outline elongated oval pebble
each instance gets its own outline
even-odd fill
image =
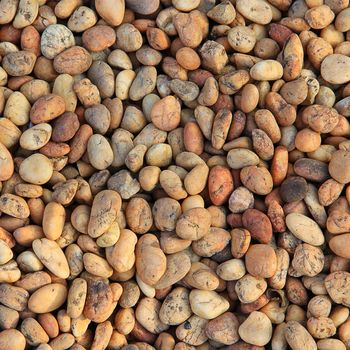
[[[42,239],[37,239],[33,241],[32,246],[34,252],[45,267],[49,270],[55,275],[60,278],[64,278],[65,279],[69,277],[70,271],[68,263],[65,255],[62,250],[56,242],[43,237]]]
[[[312,245],[319,246],[323,244],[325,240],[324,236],[322,231],[316,222],[310,218],[302,214],[298,213],[291,213],[286,216],[286,224],[289,230],[298,238],[304,242]]]
[[[257,63],[251,68],[250,73],[251,77],[255,80],[261,81],[272,80],[277,80],[283,77],[283,68],[281,64],[277,61],[273,60],[264,60]]]
[[[35,291],[31,296],[28,301],[28,307],[30,311],[40,314],[44,313],[51,312],[57,309],[66,301],[67,293],[67,288],[63,285],[59,283],[53,283],[44,286]]]

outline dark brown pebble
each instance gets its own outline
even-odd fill
[[[328,170],[328,165],[322,161],[311,159],[305,158],[301,158],[294,163],[294,170],[296,174],[310,181],[317,182],[323,182],[330,177]]]
[[[305,179],[299,176],[292,176],[284,180],[280,188],[280,195],[283,201],[288,203],[302,200],[305,196],[307,191],[307,183]]]

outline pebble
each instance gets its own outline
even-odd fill
[[[239,326],[238,332],[240,336],[245,342],[258,346],[263,346],[267,344],[270,340],[272,336],[272,325],[270,320],[264,313],[257,311],[253,311],[243,323]]]
[[[334,180],[338,181],[339,183],[346,184],[350,181],[350,169],[349,171],[350,163],[350,152],[343,150],[338,150],[332,154],[331,159],[329,163],[329,170],[330,174]]]
[[[286,224],[289,230],[299,239],[306,243],[317,246],[321,246],[324,242],[324,236],[322,231],[315,221],[304,215],[299,213],[291,213],[286,216]]]
[[[251,21],[255,23],[264,25],[270,23],[272,19],[272,12],[271,8],[268,4],[261,0],[237,0],[236,5],[237,10],[246,18]]]
[[[273,80],[277,80],[283,77],[283,68],[281,64],[277,61],[273,60],[262,60],[264,61],[257,62],[250,70],[250,74],[253,79],[258,81]]]
[[[229,309],[229,302],[223,297],[218,294],[214,291],[192,290],[189,295],[189,299],[192,311],[198,316],[207,319],[213,319],[219,316]]]
[[[38,239],[33,241],[32,246],[34,252],[42,263],[46,267],[55,275],[60,278],[68,278],[70,271],[68,263],[66,258],[63,252],[57,243],[45,238],[41,238],[43,239]]]
[[[344,55],[340,54],[333,54],[328,56],[322,61],[321,68],[321,75],[324,80],[332,84],[342,84],[346,83],[350,81],[350,58]]]

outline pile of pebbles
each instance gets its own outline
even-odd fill
[[[0,350],[265,350],[350,350],[350,122],[350,0],[0,0]]]

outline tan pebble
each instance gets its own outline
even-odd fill
[[[70,272],[67,260],[63,252],[56,242],[50,240],[46,238],[36,239],[32,244],[33,249],[35,253],[41,262],[54,274],[58,277],[63,278],[68,278]]]
[[[4,194],[0,196],[0,211],[13,217],[21,219],[27,218],[30,214],[28,205],[26,201],[22,198],[16,195],[15,195],[8,193],[9,194]]]
[[[218,294],[214,291],[191,290],[190,294],[189,299],[192,311],[198,316],[207,319],[212,319],[224,313],[229,308],[229,304],[227,300]]]
[[[321,65],[321,75],[323,79],[330,83],[335,84],[342,84],[346,83],[350,81],[350,58],[344,55],[338,54],[333,54],[326,57],[323,61]]]
[[[251,68],[250,73],[251,77],[254,79],[259,81],[264,80],[277,80],[283,77],[283,68],[281,64],[277,61],[271,60],[265,60],[257,63]]]
[[[253,311],[243,323],[239,326],[238,332],[241,338],[248,343],[258,346],[263,346],[267,344],[270,340],[272,336],[272,325],[270,320],[264,313],[257,311]]]
[[[28,308],[32,311],[39,314],[53,311],[59,308],[66,300],[67,294],[67,290],[65,286],[59,283],[53,283],[42,287],[35,291],[31,296],[28,301]]]
[[[14,170],[14,163],[11,154],[5,146],[0,141],[0,181],[5,181],[10,179],[13,174]]]
[[[350,156],[350,152],[342,150],[339,150],[332,154],[332,156],[329,165],[329,172],[333,179],[343,184],[350,182],[350,175],[348,170],[349,168]]]
[[[302,214],[298,213],[291,213],[286,216],[286,224],[289,230],[298,238],[305,242],[317,246],[321,246],[324,242],[324,236],[320,228],[315,221],[308,217]]]
[[[310,334],[299,322],[292,320],[287,322],[287,326],[285,330],[285,336],[289,346],[294,350],[298,349],[302,346],[307,346],[308,349],[312,350],[316,350],[317,348],[316,343]]]
[[[312,8],[305,13],[305,18],[310,27],[314,29],[320,29],[324,28],[330,24],[333,20],[335,16],[334,14],[329,7],[330,6],[324,5],[320,5],[322,6],[317,6]]]
[[[0,348],[4,350],[24,350],[26,346],[26,340],[22,333],[15,329],[10,329],[6,330],[3,330],[0,334]]]
[[[97,13],[109,24],[113,26],[117,26],[121,24],[124,16],[125,10],[125,5],[124,1],[120,0],[110,0],[106,1],[102,0],[97,0],[95,4]]]
[[[270,6],[266,3],[262,1],[258,0],[252,0],[246,1],[242,0],[238,0],[236,4],[236,8],[244,17],[253,22],[264,25],[270,23],[272,19],[272,11]]]

